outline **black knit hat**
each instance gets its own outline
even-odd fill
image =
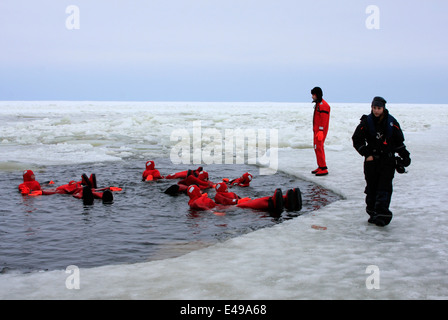
[[[384,98],[377,96],[375,97],[374,97],[371,105],[372,107],[375,106],[381,107],[385,108],[385,106],[387,102]]]
[[[315,87],[311,90],[311,94],[313,95],[315,95],[319,98],[322,98],[323,97],[323,93],[321,88],[319,87]]]

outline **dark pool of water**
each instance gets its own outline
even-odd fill
[[[247,172],[253,173],[254,179],[248,188],[235,187],[230,190],[241,196],[254,198],[272,195],[276,187],[284,191],[297,186],[302,191],[303,207],[300,212],[283,212],[280,217],[272,217],[268,213],[233,207],[217,210],[225,215],[217,215],[212,212],[197,212],[188,208],[188,195],[170,196],[163,192],[177,180],[165,180],[157,182],[142,182],[141,177],[146,161],[130,160],[123,162],[68,166],[50,166],[34,170],[39,182],[54,180],[56,186],[65,184],[72,180],[80,180],[81,175],[95,173],[99,187],[114,186],[123,188],[122,192],[114,192],[113,204],[104,204],[98,199],[91,205],[83,205],[82,201],[71,196],[58,194],[34,197],[22,196],[16,188],[22,181],[21,172],[0,172],[0,273],[63,269],[70,265],[84,267],[141,262],[173,257],[262,228],[271,226],[317,209],[339,199],[337,195],[316,185],[282,173],[268,176],[259,176],[257,167],[245,165],[209,165],[204,167],[209,173],[211,181],[218,182],[225,178],[236,178]],[[173,165],[169,159],[155,159],[157,167],[163,175],[197,167],[182,165]],[[209,195],[213,200],[215,192],[209,189]]]

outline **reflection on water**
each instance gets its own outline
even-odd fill
[[[329,191],[319,186],[316,185],[311,188],[310,197],[311,206],[313,210],[317,210],[326,205],[332,202],[329,196]]]

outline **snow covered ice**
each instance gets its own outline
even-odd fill
[[[387,104],[389,111],[398,120],[405,134],[405,143],[411,154],[412,163],[407,174],[395,174],[391,210],[394,216],[390,226],[378,227],[367,223],[364,200],[363,158],[352,147],[351,136],[362,114],[370,113],[369,103],[361,104],[330,103],[331,108],[330,127],[325,147],[330,175],[318,178],[309,173],[316,167],[312,141],[312,103],[191,103],[21,102],[0,102],[2,125],[0,129],[0,165],[3,170],[20,170],[28,164],[41,165],[59,158],[61,163],[77,163],[80,154],[87,154],[96,161],[119,161],[129,155],[139,156],[146,161],[150,157],[168,155],[170,150],[170,132],[176,128],[190,126],[193,120],[204,119],[203,126],[221,128],[274,128],[279,130],[278,170],[312,181],[341,195],[343,199],[321,209],[274,226],[256,231],[176,258],[142,263],[105,266],[79,270],[80,289],[68,289],[65,283],[69,274],[62,270],[22,274],[8,273],[0,274],[0,299],[448,299],[448,250],[446,242],[448,238],[447,177],[448,105]],[[369,266],[376,266],[379,273],[379,288],[369,288],[367,281],[371,273],[367,271]],[[25,147],[42,157],[20,158]]]

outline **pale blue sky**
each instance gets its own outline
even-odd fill
[[[318,0],[314,1],[260,0],[168,0],[161,1],[125,0],[1,0],[0,8],[0,100],[112,100],[167,101],[271,101],[310,102],[310,88],[320,85],[328,102],[368,102],[376,95],[384,96],[389,102],[432,103],[448,103],[448,54],[447,27],[448,0],[411,1],[397,0]],[[65,11],[70,4],[79,7],[79,29],[67,30],[66,20],[72,16]],[[374,4],[379,10],[379,29],[368,29],[365,24],[370,15],[365,9]]]

